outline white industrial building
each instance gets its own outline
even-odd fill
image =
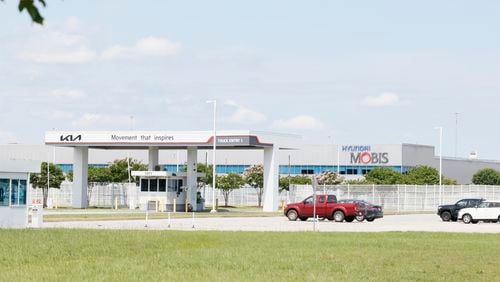
[[[414,167],[421,165],[426,165],[437,168],[439,167],[439,159],[433,146],[410,144],[363,145],[355,144],[344,144],[340,145],[324,144],[320,145],[304,144],[298,150],[282,150],[278,152],[279,171],[280,175],[315,174],[330,170],[339,171],[342,176],[349,179],[359,178],[375,167],[390,167],[403,173]],[[0,159],[20,159],[56,162],[65,172],[73,171],[73,149],[68,147],[56,147],[44,145],[6,144],[8,145],[0,145]],[[443,156],[443,175],[449,178],[457,180],[459,184],[470,184],[474,173],[483,168],[491,168],[500,170],[500,161],[469,158],[455,158]],[[241,173],[248,167],[255,164],[264,164],[264,154],[246,148],[242,149],[225,149],[221,147],[217,153],[217,173],[227,173],[234,172]],[[88,156],[88,164],[92,166],[106,166],[114,160],[129,157],[148,163],[148,150],[113,150],[89,149]],[[187,164],[187,150],[178,148],[158,150],[158,163],[161,169],[172,172],[181,171],[183,166]],[[196,162],[212,164],[212,150],[204,148],[198,150]]]

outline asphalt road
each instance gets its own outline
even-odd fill
[[[376,232],[399,231],[450,232],[477,233],[500,233],[500,223],[491,223],[465,224],[461,222],[442,222],[438,215],[424,214],[416,215],[392,215],[370,222],[348,222],[339,223],[328,221],[320,221],[315,224],[311,219],[305,222],[299,221],[291,222],[285,216],[275,217],[225,217],[217,218],[213,217],[205,218],[183,218],[172,219],[169,223],[168,219],[160,219],[148,220],[146,228],[146,220],[94,221],[45,222],[43,227],[52,228],[81,228],[104,229],[138,229],[145,230],[149,229],[160,230],[187,230],[194,231],[198,230],[235,231],[267,231],[284,232],[311,231],[315,228],[318,232]]]

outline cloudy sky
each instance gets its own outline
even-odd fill
[[[329,1],[215,1],[140,1],[110,0],[104,1],[48,0],[48,7],[41,10],[46,19],[44,27],[32,24],[26,14],[19,14],[16,6],[19,0],[6,0],[0,4],[0,143],[42,143],[44,131],[54,129],[108,130],[115,129],[162,130],[211,130],[212,110],[206,99],[218,99],[218,128],[268,130],[301,134],[307,143],[378,144],[403,142],[436,145],[439,140],[435,126],[444,126],[444,154],[455,155],[455,115],[458,111],[458,156],[465,156],[473,149],[478,151],[480,158],[500,159],[498,122],[500,117],[500,2],[496,1]]]

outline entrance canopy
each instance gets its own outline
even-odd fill
[[[211,149],[213,145],[213,131],[48,131],[45,136],[45,144],[50,145],[76,147],[84,147],[100,149],[146,149],[150,147],[155,147],[161,149],[185,149],[192,146],[202,149]],[[278,149],[298,149],[301,144],[301,137],[297,135],[256,131],[217,131],[217,147],[224,149],[260,148],[278,146]]]
[[[45,144],[49,145],[74,148],[73,167],[73,207],[82,208],[87,207],[87,187],[88,149],[123,150],[127,149],[134,150],[149,150],[148,171],[154,171],[158,166],[158,150],[178,149],[187,149],[187,183],[190,188],[189,203],[196,201],[196,166],[198,149],[212,149],[214,140],[213,131],[50,131],[45,133]],[[279,149],[299,149],[303,139],[297,135],[257,131],[242,130],[238,131],[216,131],[216,144],[217,150],[234,149],[260,149],[264,151],[264,211],[278,211],[278,190],[279,176],[278,169],[279,165],[278,154]]]

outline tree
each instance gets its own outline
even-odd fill
[[[321,175],[316,176],[316,178],[319,186],[320,185],[335,185],[339,184],[344,180],[340,177],[339,177],[337,173],[332,171],[325,171],[320,174]]]
[[[18,10],[21,12],[25,10],[27,11],[33,22],[37,23],[38,24],[43,25],[44,18],[42,17],[34,0],[19,0]],[[38,0],[39,3],[44,7],[46,7],[46,3],[45,0]],[[4,0],[0,0],[0,1],[4,2]]]
[[[295,184],[296,185],[310,185],[311,183],[311,178],[307,176],[301,175],[295,175],[297,176],[292,176],[280,177],[279,184],[279,186],[281,190],[289,190],[289,185]]]
[[[213,166],[211,165],[206,165],[202,163],[198,163],[197,166],[197,172],[201,173],[205,173],[205,175],[204,177],[200,177],[198,178],[198,182],[200,185],[201,186],[208,185],[212,185],[213,177]]]
[[[500,185],[500,172],[490,168],[486,168],[478,171],[473,175],[472,182],[473,184],[482,185]]]
[[[62,182],[65,178],[62,171],[59,167],[54,164],[50,163],[48,166],[50,172],[51,173],[47,174],[47,162],[42,162],[41,167],[41,173],[34,173],[30,175],[30,182],[34,188],[41,188],[43,196],[43,207],[47,207],[48,185],[47,186],[48,180],[50,188],[60,188]],[[46,176],[49,175],[49,177]]]
[[[439,173],[437,169],[427,166],[418,166],[408,171],[408,172],[405,176],[405,184],[420,185],[434,185],[439,184]]]
[[[398,172],[391,168],[379,167],[380,168],[375,168],[367,173],[365,176],[365,178],[368,183],[377,184],[399,184],[403,183],[403,175],[399,172]]]
[[[236,173],[230,173],[230,174],[219,176],[217,178],[217,188],[221,189],[223,193],[223,196],[225,201],[225,205],[227,208],[228,204],[228,201],[230,193],[235,189],[238,189],[242,187],[245,183],[245,181],[241,175]]]
[[[105,167],[97,167],[89,166],[88,169],[88,183],[105,183],[112,182],[112,177],[109,168]],[[73,181],[73,171],[69,171],[66,175],[66,179],[69,181]]]
[[[129,173],[128,172],[128,163],[127,158],[123,158],[125,159],[119,159],[110,164],[109,169],[111,177],[111,181],[114,182],[128,182]],[[130,159],[130,170],[133,171],[143,171],[147,170],[147,165],[144,164],[139,161],[134,159]]]
[[[260,165],[254,165],[246,169],[244,173],[244,178],[246,183],[257,190],[258,202],[258,206],[261,207],[262,201],[264,178],[264,169],[263,165],[258,164]]]

